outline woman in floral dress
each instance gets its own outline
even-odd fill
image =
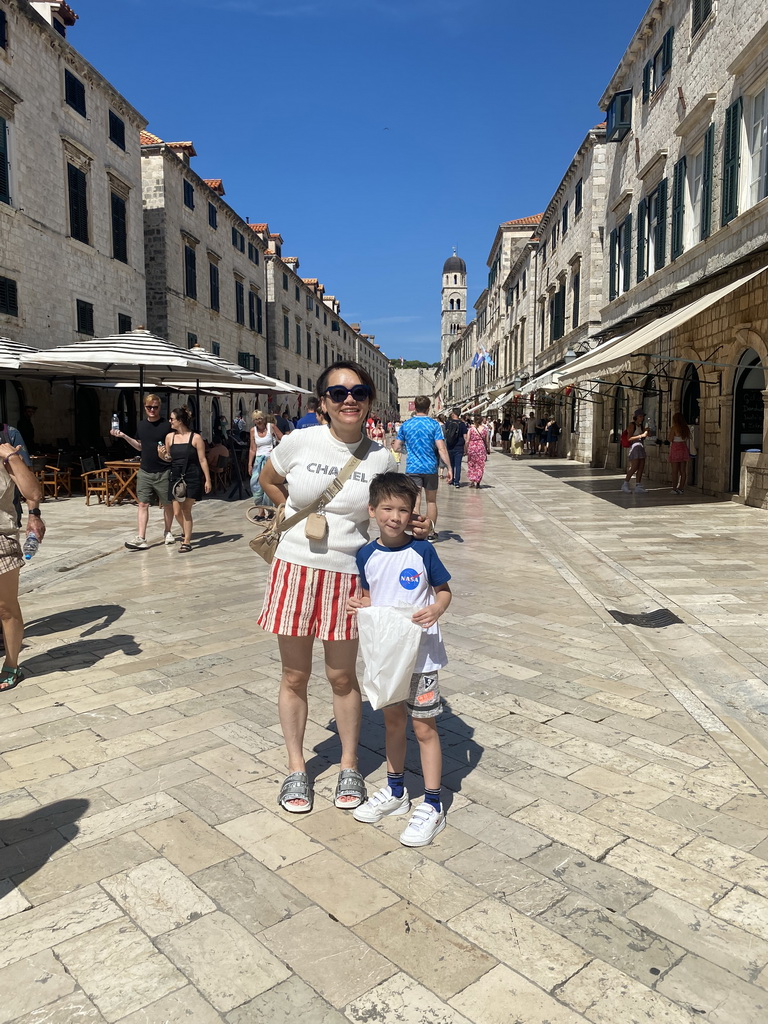
[[[468,471],[468,478],[471,486],[479,489],[484,473],[486,460],[489,453],[490,441],[488,429],[482,423],[482,417],[477,413],[467,435],[466,447]]]

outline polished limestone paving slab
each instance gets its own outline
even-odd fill
[[[574,1023],[757,1024],[768,1010],[768,780],[761,717],[768,700],[768,555],[756,542],[766,514],[733,504],[651,490],[644,497],[620,495],[617,477],[553,459],[514,463],[494,452],[481,490],[441,489],[439,553],[453,575],[454,602],[442,623],[451,662],[442,675],[447,828],[430,847],[411,851],[398,844],[402,818],[366,827],[331,805],[339,748],[320,657],[310,687],[307,739],[317,798],[311,815],[287,815],[275,803],[285,765],[276,709],[277,644],[255,626],[267,571],[248,549],[244,505],[206,500],[196,510],[198,544],[188,556],[158,543],[143,553],[122,549],[134,526],[134,509],[86,508],[77,500],[46,504],[51,536],[23,577],[27,680],[0,701],[0,1024],[85,1021],[137,1024],[372,1021],[414,1024]],[[360,756],[370,787],[382,784],[385,772],[382,717],[365,705]],[[609,610],[642,611],[672,607],[683,624],[656,631],[618,625]],[[423,787],[416,747],[409,741],[406,785],[418,801]]]

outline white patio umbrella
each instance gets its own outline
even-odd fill
[[[43,351],[14,341],[10,339],[0,337],[0,372],[7,371],[18,371],[16,375],[56,377],[61,376],[71,377],[75,373],[87,373],[86,367],[73,361],[69,362],[63,362],[52,369],[45,361]]]

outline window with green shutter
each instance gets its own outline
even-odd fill
[[[631,260],[632,214],[628,213],[619,231],[619,242],[621,258],[621,291],[623,292],[628,290],[630,286]]]
[[[10,205],[11,200],[10,191],[10,179],[9,146],[8,142],[9,134],[7,122],[4,118],[0,117],[0,201]]]
[[[673,178],[671,228],[671,247],[670,256],[673,261],[684,251],[685,188],[686,178],[686,157],[684,156],[674,165]]]
[[[639,284],[647,275],[647,265],[646,261],[647,245],[647,232],[648,228],[647,219],[647,201],[644,197],[638,204],[637,221],[637,248],[636,271],[636,280]]]
[[[214,341],[211,345],[211,349],[212,355],[216,356],[220,356],[220,349],[221,347],[219,342]]]
[[[0,276],[0,314],[18,316],[18,302],[17,281]]]
[[[108,115],[109,139],[122,150],[125,151],[126,147],[125,140],[125,122],[120,117],[110,110]]]
[[[649,237],[650,235],[650,222],[653,214],[653,270],[661,269],[666,263],[666,224],[667,202],[667,180],[663,179],[649,198]]]
[[[190,209],[194,209],[195,204],[194,201],[194,188],[193,184],[185,179],[183,182],[183,199],[184,205]]]
[[[715,125],[711,123],[704,135],[703,164],[701,187],[701,199],[700,236],[701,240],[708,238],[711,232],[713,164],[714,160],[714,139]]]
[[[0,9],[0,49],[7,49],[8,47],[7,18],[6,13]]]
[[[288,349],[290,346],[290,326],[288,316],[284,314],[283,319],[283,328],[284,348]]]
[[[256,327],[257,333],[262,334],[263,332],[263,301],[258,295],[256,298]]]
[[[632,90],[625,90],[615,93],[610,103],[606,115],[607,124],[606,131],[606,141],[619,141],[625,137],[631,129],[632,99]]]
[[[87,184],[86,174],[74,165],[67,163],[69,211],[70,219],[70,236],[87,244],[89,243]]]
[[[580,179],[576,182],[574,196],[574,217],[577,217],[581,213],[583,206],[583,179]],[[524,270],[523,279],[523,292],[526,288],[525,280],[527,275]]]
[[[301,326],[298,322],[295,326],[295,348],[297,354],[301,354],[301,345],[302,341],[301,334]]]
[[[77,299],[76,302],[77,332],[90,336],[94,336],[94,308],[92,303]]]
[[[212,203],[208,201],[208,222],[210,227],[215,230],[217,229],[217,210],[216,206]]]
[[[220,312],[220,278],[218,265],[213,262],[209,262],[209,278],[210,300],[210,307],[212,311]]]
[[[65,70],[64,74],[65,78],[65,103],[82,116],[86,118],[86,95],[84,83],[77,78],[72,72]]]
[[[571,327],[574,328],[578,327],[580,322],[580,271],[575,271],[572,277],[572,318]]]
[[[709,16],[712,9],[712,0],[692,0],[692,18],[691,35],[694,36],[702,26]]]
[[[740,97],[726,110],[723,144],[723,165],[722,188],[721,221],[723,227],[738,215],[740,149],[742,124],[742,98]]]
[[[111,193],[112,248],[113,259],[128,264],[127,216],[127,205],[125,199],[115,193]]]
[[[245,324],[244,286],[241,281],[235,280],[235,302],[236,322],[241,325]]]
[[[194,249],[190,245],[185,245],[184,250],[185,293],[186,296],[192,299],[197,299],[196,264],[196,254]]]
[[[642,103],[647,103],[650,97],[657,92],[666,79],[672,65],[672,57],[674,29],[670,28],[665,34],[661,44],[654,54],[652,59],[645,64],[643,69],[642,92]]]
[[[118,333],[121,334],[132,332],[132,320],[131,316],[124,314],[118,314]]]
[[[256,296],[253,291],[249,291],[249,328],[252,330],[256,330]]]

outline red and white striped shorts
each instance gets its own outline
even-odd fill
[[[275,559],[272,564],[263,606],[258,623],[265,631],[286,636],[314,636],[322,640],[342,640],[357,639],[357,617],[346,612],[348,598],[362,596],[359,575],[311,568]]]

